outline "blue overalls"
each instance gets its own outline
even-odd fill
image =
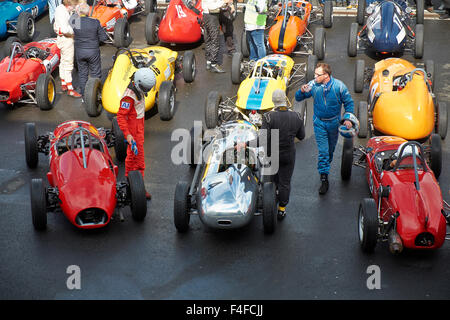
[[[354,105],[353,100],[347,88],[343,82],[330,76],[330,81],[325,85],[315,83],[310,91],[303,93],[299,89],[295,95],[295,100],[300,101],[310,97],[314,97],[314,113],[313,120],[314,132],[318,150],[318,167],[319,174],[329,174],[330,168],[338,138],[338,130],[341,113],[342,103],[346,112],[354,113]]]

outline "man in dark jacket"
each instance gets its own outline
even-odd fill
[[[282,220],[286,214],[285,208],[289,201],[291,179],[295,164],[295,157],[296,151],[294,141],[296,137],[300,140],[305,139],[305,131],[304,122],[301,115],[297,112],[290,110],[287,106],[287,98],[285,92],[280,89],[273,91],[272,100],[274,104],[274,109],[268,112],[263,115],[262,130],[266,129],[267,137],[267,147],[272,145],[272,140],[271,130],[278,130],[279,136],[278,146],[279,160],[279,167],[277,172],[274,176],[274,181],[278,189],[278,197],[279,205],[277,219]],[[269,152],[272,159],[277,156],[272,148]]]
[[[99,20],[89,17],[89,7],[85,2],[77,6],[79,17],[72,20],[74,35],[74,43],[76,60],[78,68],[80,91],[84,96],[85,86],[88,80],[89,74],[95,78],[102,78],[101,67],[100,42],[104,42],[108,40],[108,36],[101,26]]]

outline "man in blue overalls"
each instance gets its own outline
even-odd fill
[[[346,112],[354,113],[354,103],[350,94],[345,84],[341,81],[331,76],[331,67],[325,63],[318,63],[315,70],[315,79],[304,85],[296,92],[295,98],[298,102],[310,97],[314,97],[314,113],[313,120],[314,130],[318,151],[318,169],[322,183],[319,189],[319,194],[325,194],[329,189],[328,176],[335,148],[338,138],[338,132],[342,103]],[[352,123],[348,120],[344,122],[348,129],[352,127]]]

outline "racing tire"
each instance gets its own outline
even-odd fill
[[[378,214],[376,204],[374,199],[370,198],[364,198],[359,206],[358,221],[358,232],[360,245],[363,252],[369,253],[373,252],[375,248],[377,243],[378,233]]]
[[[99,117],[103,109],[102,107],[101,92],[101,80],[98,78],[90,78],[87,82],[85,88],[84,94],[85,108],[87,113],[89,117]]]
[[[150,13],[156,12],[157,10],[157,1],[155,0],[144,0],[144,14],[147,15]]]
[[[329,1],[325,1],[323,9],[323,26],[326,28],[331,28],[333,23],[333,4],[332,0],[327,0]]]
[[[190,167],[194,167],[198,164],[202,164],[202,152],[201,154],[202,146],[202,141],[204,132],[202,126],[202,130],[200,136],[195,136],[195,127],[190,128],[190,136],[189,163]]]
[[[312,80],[314,80],[314,76],[315,70],[318,60],[317,56],[313,55],[309,55],[307,59],[307,60],[306,81],[308,82]]]
[[[33,225],[36,230],[44,230],[47,225],[47,208],[46,191],[42,179],[31,179],[30,191],[31,209],[32,217],[32,221]]]
[[[347,52],[349,57],[354,57],[357,55],[357,51],[358,31],[358,24],[356,23],[352,23],[350,29],[349,35]]]
[[[414,51],[414,58],[419,59],[423,58],[424,48],[424,25],[422,24],[417,24],[415,28],[415,32]]]
[[[6,38],[3,48],[3,53],[2,51],[3,56],[2,59],[7,56],[9,57],[11,54],[12,49],[12,45],[14,42],[18,42],[21,43],[20,39],[17,37],[13,36]]]
[[[341,163],[341,179],[344,180],[349,180],[351,176],[353,163],[353,139],[351,138],[344,138],[342,154]]]
[[[306,99],[303,100],[299,102],[295,101],[294,102],[294,111],[298,112],[303,122],[303,124],[306,131],[307,117],[307,103]]]
[[[160,86],[158,96],[158,110],[160,117],[160,119],[164,121],[168,121],[172,119],[175,113],[175,90],[172,81],[163,81]]]
[[[208,94],[205,107],[205,123],[207,128],[209,129],[213,129],[217,126],[219,125],[219,106],[222,100],[222,96],[216,91],[212,91]]]
[[[39,110],[47,111],[52,109],[54,104],[56,93],[56,87],[55,82],[51,74],[40,74],[37,80],[35,89],[37,106],[41,109]]]
[[[437,128],[436,132],[440,135],[441,139],[445,139],[446,137],[448,126],[448,113],[447,104],[444,102],[438,102],[437,111],[438,109],[437,118]]]
[[[232,59],[231,76],[231,80],[233,84],[240,84],[241,82],[242,73],[241,70],[241,66],[243,58],[243,54],[241,52],[237,52],[233,54]]]
[[[37,134],[35,123],[26,123],[25,126],[24,130],[25,154],[27,166],[30,168],[36,168],[38,164],[39,157],[38,157]]]
[[[17,35],[20,40],[24,42],[28,42],[32,41],[35,33],[35,22],[33,17],[31,13],[29,12],[24,11],[19,14],[16,26],[17,30]]]
[[[313,50],[313,54],[316,55],[318,60],[323,60],[325,56],[326,48],[326,36],[325,29],[320,27],[315,30],[314,35],[313,46],[314,46]]]
[[[358,137],[361,138],[366,138],[368,134],[369,129],[368,116],[368,106],[366,101],[360,101],[358,108],[358,118],[360,126],[359,128]]]
[[[357,20],[356,18],[357,23],[361,26],[364,25],[365,14],[366,6],[366,0],[358,0],[357,15]]]
[[[144,181],[142,175],[140,171],[130,171],[127,178],[129,187],[130,195],[130,207],[132,214],[133,219],[137,221],[143,221],[147,213],[147,203],[145,187]]]
[[[115,116],[112,120],[112,131],[115,139],[114,140],[114,148],[116,156],[116,158],[119,162],[123,162],[125,159],[127,155],[127,146],[125,138],[123,133],[118,124],[117,119]]]
[[[244,29],[241,36],[241,52],[244,58],[248,58],[250,54],[248,41],[246,32]]]
[[[132,40],[130,32],[130,29],[128,21],[126,18],[120,18],[122,19],[118,19],[114,27],[114,46],[118,48],[128,47],[131,44]]]
[[[190,50],[188,50],[183,54],[183,58],[182,65],[183,78],[186,83],[190,83],[194,81],[196,74],[196,62],[194,52]]]
[[[154,45],[158,43],[159,41],[158,32],[159,28],[160,18],[158,14],[153,12],[152,12],[147,15],[147,16],[145,24],[145,37],[148,45]]]
[[[362,93],[364,89],[364,81],[365,65],[365,61],[363,60],[357,60],[356,62],[354,80],[354,89],[355,93]]]
[[[434,174],[436,178],[436,180],[440,176],[442,168],[442,145],[441,140],[438,134],[432,134],[430,138],[430,167]]]
[[[424,11],[425,9],[424,0],[416,0],[416,24],[423,24],[424,22]]]
[[[190,207],[189,190],[189,184],[184,181],[179,181],[176,186],[175,190],[174,203],[174,212],[173,210],[174,218],[174,223],[176,228],[178,232],[183,233],[189,230],[190,215],[189,212]]]
[[[432,91],[434,91],[434,80],[435,70],[434,61],[432,60],[426,60],[425,65],[425,71],[427,72],[427,76],[430,81],[431,81],[431,85],[430,86]]]
[[[276,190],[275,186],[273,182],[267,182],[263,184],[263,226],[265,234],[272,234],[275,230],[277,218],[277,201]]]

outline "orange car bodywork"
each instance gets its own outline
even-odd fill
[[[408,73],[417,68],[407,61],[399,58],[389,58],[376,63],[374,73],[370,84],[369,105],[372,111],[372,122],[375,129],[383,134],[388,135],[398,136],[408,140],[418,140],[426,138],[432,133],[435,126],[435,109],[432,95],[422,72],[418,71],[414,73],[412,80],[407,83],[403,88],[394,89],[394,82],[397,77]]]
[[[108,6],[104,4],[106,3],[102,1],[95,5],[93,11],[91,6],[89,11],[92,12],[92,18],[98,19],[102,27],[105,27],[106,31],[110,32],[114,31],[114,26],[118,19],[131,17],[130,16],[134,13],[135,9],[129,10],[124,7],[114,6]]]
[[[283,28],[283,21],[285,18],[282,14],[283,10],[282,6],[275,19],[274,25],[270,28],[268,36],[269,44],[273,52],[279,54],[291,54],[297,45],[298,41],[298,37],[303,35],[306,31],[310,16],[313,6],[308,1],[300,1],[296,3],[296,7],[300,8],[303,7],[304,11],[303,19],[297,16],[289,16],[285,28]],[[288,8],[293,4],[288,1]]]

